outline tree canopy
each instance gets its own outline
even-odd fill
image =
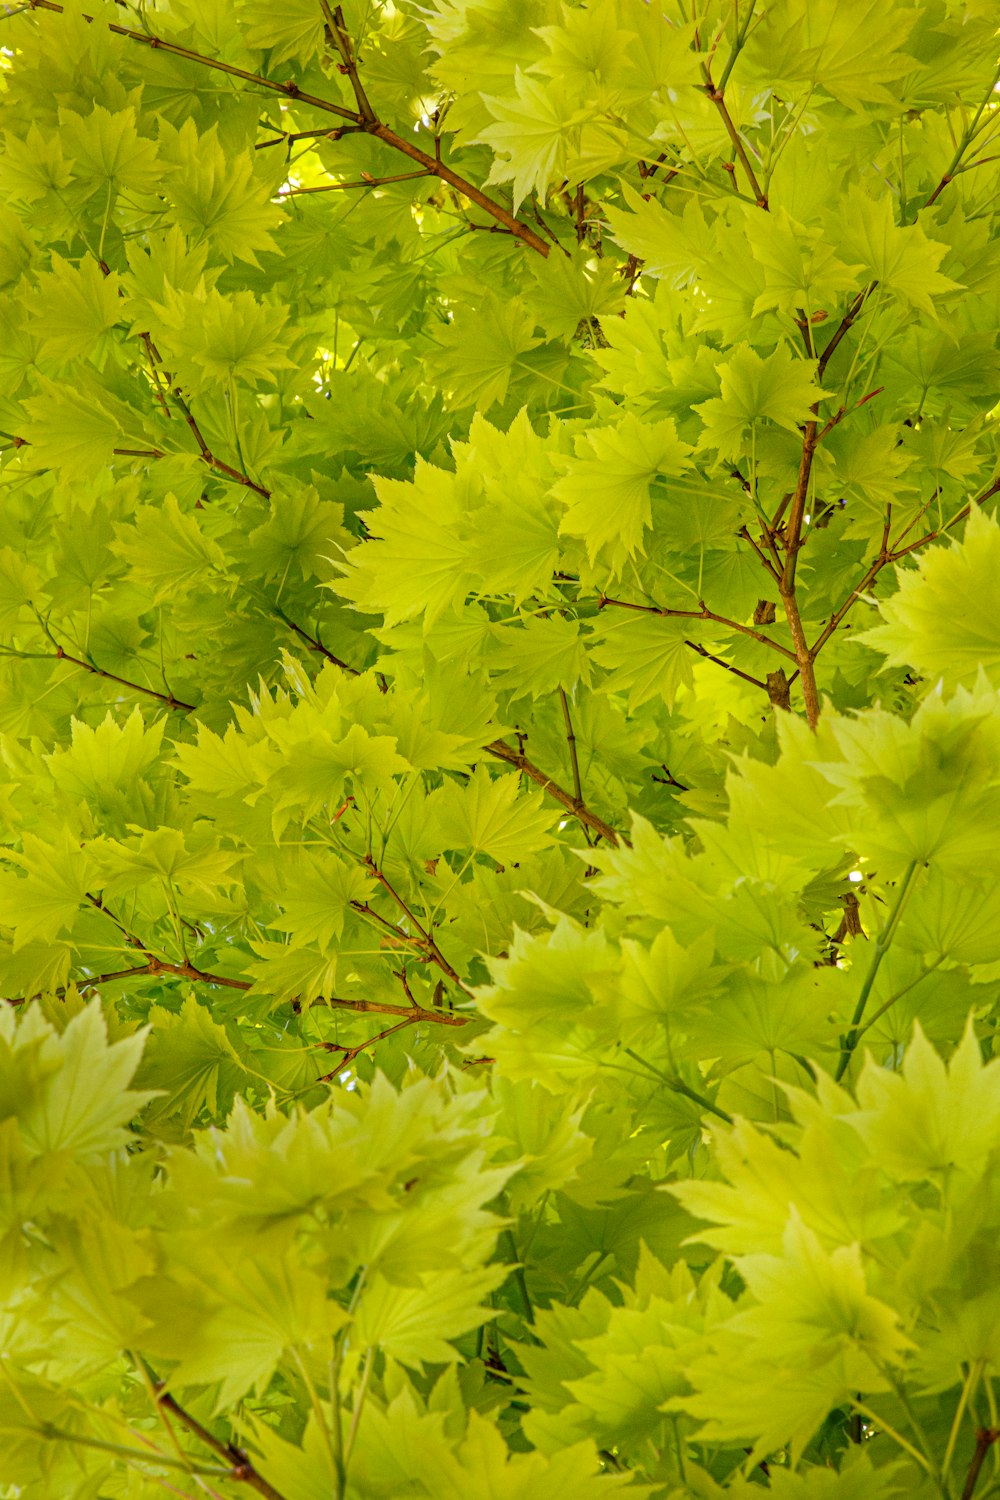
[[[0,104],[0,1495],[26,1500],[234,1500],[597,1500],[616,1491],[663,1500],[775,1494],[778,1500],[985,1500],[1000,1493],[1000,525],[1000,69],[995,0],[166,0],[28,0],[5,7]]]

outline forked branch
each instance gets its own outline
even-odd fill
[[[158,35],[112,23],[104,23],[111,32],[136,43],[197,64],[277,94],[299,105],[330,113],[347,122],[350,127],[369,134],[418,163],[433,175],[448,183],[508,230],[516,238],[540,255],[547,257],[550,249],[545,241],[501,204],[441,160],[440,155],[431,155],[378,119],[363,89],[343,21],[337,22],[339,8],[331,14],[329,6],[323,6],[333,23],[332,35],[342,59],[341,65],[351,82],[358,108],[354,110],[303,90],[295,82],[280,82],[205,55]],[[57,0],[27,0],[26,11],[42,10],[63,13],[66,7]],[[94,16],[83,16],[86,21],[93,22]]]

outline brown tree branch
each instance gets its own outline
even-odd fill
[[[993,495],[1000,492],[1000,473],[998,473],[984,491],[963,507],[952,517],[940,527],[928,532],[916,541],[901,549],[893,550],[891,560],[895,561],[937,539],[952,527],[968,517],[973,507],[982,504]]]
[[[629,844],[627,840],[586,806],[578,801],[572,794],[556,783],[536,766],[519,750],[508,744],[501,738],[484,746],[485,751],[512,766],[538,785],[588,829],[606,840],[611,846],[616,847],[622,842]]]
[[[894,547],[889,546],[888,530],[884,531],[880,552],[870,565],[859,582],[833,614],[811,649],[811,654],[814,659],[844,618],[866,589],[870,587],[884,567],[897,561],[937,539],[968,516],[974,506],[980,505],[1000,491],[1000,473],[983,491],[940,527],[930,531],[905,547],[900,547],[898,543],[913,524],[912,520],[900,534]]]
[[[471,991],[465,986],[457,972],[444,956],[430,931],[421,924],[404,898],[399,894],[369,853],[365,857],[364,863],[376,881],[396,903],[407,920],[417,932],[419,940],[415,945],[423,947],[431,960],[466,995],[471,996]],[[399,934],[410,938],[410,942],[414,942],[410,934]],[[352,903],[357,909],[362,903]]]
[[[710,100],[715,104],[732,143],[737,156],[744,171],[758,207],[765,211],[769,208],[767,195],[762,188],[750,160],[744,143],[725,102],[723,86],[717,86],[713,83],[709,66],[704,64],[702,69],[705,79],[705,91]]]
[[[306,644],[313,651],[351,676],[357,676],[361,675],[360,671],[338,657],[325,646],[318,636],[313,636],[302,627],[288,617],[277,605],[272,605],[273,610],[282,623]]]
[[[817,363],[817,376],[821,383],[827,367],[842,340],[853,325],[867,300],[877,287],[879,282],[873,281],[860,291],[852,300],[842,320],[821,353]]]
[[[922,206],[923,210],[930,207],[961,170],[968,170],[960,168],[961,159],[974,138],[979,121],[988,105],[994,100],[997,86],[1000,81],[1000,67],[995,72],[985,96],[963,132],[950,163],[938,183]],[[970,166],[979,165],[972,162]]]
[[[254,987],[251,982],[204,971],[189,963],[174,963],[151,956],[148,963],[127,969],[106,973],[84,981],[79,987],[81,991],[98,988],[101,984],[145,976],[170,975],[209,985],[226,987],[245,992]],[[455,1027],[466,1025],[471,1018],[443,1010],[337,997],[316,997],[310,1003],[361,1014],[382,1014]],[[7,1003],[22,1003],[18,1000]]]
[[[169,1413],[213,1452],[232,1468],[227,1477],[232,1480],[243,1482],[268,1500],[285,1500],[284,1496],[260,1474],[245,1451],[216,1437],[170,1395],[166,1388],[166,1383],[155,1378],[150,1370],[150,1377],[157,1405]]]
[[[776,583],[780,578],[780,562],[774,544],[773,536],[769,530],[765,532],[765,539],[775,561],[771,560],[750,533],[748,525],[744,524],[737,534],[750,544],[762,565]],[[742,479],[738,471],[734,471],[736,477]],[[746,488],[749,492],[749,484]]]
[[[413,1008],[372,1001],[357,1001],[331,997],[318,997],[310,1003],[366,1014],[382,1014],[392,1016],[402,1016],[413,1022],[424,1022],[453,1027],[463,1027],[474,1018],[470,1016],[452,1013],[444,1009]]]
[[[537,253],[547,258],[550,249],[545,241],[501,204],[490,198],[480,189],[449,167],[439,158],[433,157],[384,123],[374,123],[368,129],[368,133],[425,167],[430,172],[457,189],[460,193],[496,220],[514,236]]]
[[[779,592],[795,648],[795,660],[802,683],[803,701],[809,725],[814,730],[819,720],[820,702],[815,675],[814,658],[808,647],[793,581],[792,587],[786,590],[784,584],[779,585]]]
[[[111,23],[105,23],[111,32],[146,46],[243,80],[251,85],[269,90],[302,105],[336,115],[419,163],[431,173],[452,186],[509,230],[511,234],[543,257],[548,257],[549,247],[532,229],[520,221],[502,205],[444,163],[439,156],[432,156],[383,122],[304,91],[294,82],[278,82],[202,54],[161,37]],[[41,9],[61,13],[66,8],[56,0],[27,0],[29,10]],[[94,17],[84,16],[92,23]]]
[[[339,4],[332,11],[327,0],[320,0],[321,8],[326,19],[330,34],[342,58],[341,70],[348,77],[358,108],[361,120],[367,124],[376,122],[376,114],[369,101],[359,76],[350,36],[345,23],[342,8]]]
[[[711,653],[702,645],[687,639],[684,644],[704,658],[711,661],[745,681],[768,692],[768,684],[733,666],[721,658]]]
[[[804,704],[810,727],[815,728],[819,718],[820,704],[815,675],[815,652],[810,650],[806,639],[796,592],[796,574],[798,554],[804,543],[802,531],[815,453],[818,444],[840,417],[834,419],[821,430],[819,426],[819,401],[811,407],[812,415],[804,426],[800,462],[795,488],[790,497],[787,521],[784,528],[785,557],[778,583],[779,592],[793,641],[798,674],[801,678]],[[840,324],[817,360],[817,372],[820,379],[840,343],[855,320],[875,284],[874,282],[852,300]],[[813,351],[811,331],[806,323],[804,331],[807,351],[811,356]],[[786,505],[783,501],[779,517]]]
[[[254,490],[265,498],[270,498],[271,492],[258,484],[241,471],[234,468],[212,454],[204,438],[187,402],[179,388],[174,387],[172,393],[198,445],[202,461],[239,483]],[[137,336],[143,344],[152,371],[157,399],[165,415],[170,419],[171,413],[159,380],[158,366],[162,365],[162,360],[148,331],[142,331]],[[114,449],[113,453],[128,456],[165,457],[164,451],[158,449],[146,450]],[[102,258],[97,261],[104,277],[110,276],[112,270]],[[120,288],[119,295],[124,296]]]
[[[65,651],[63,647],[53,642],[55,649],[51,654],[54,659],[65,661],[87,672],[118,684],[132,692],[152,698],[163,703],[171,710],[186,713],[195,712],[195,706],[178,699],[171,693],[166,693],[132,682],[71,653]]]
[[[185,397],[178,387],[172,387],[171,393],[180,408],[185,421],[195,439],[199,449],[199,456],[208,466],[225,475],[237,483],[252,490],[264,498],[269,500],[272,492],[241,471],[221,460],[210,449]]]
[[[963,1486],[960,1500],[972,1500],[983,1464],[990,1448],[1000,1437],[1000,1432],[996,1429],[981,1429],[976,1432],[976,1443]]]
[[[329,1083],[341,1072],[352,1065],[359,1055],[382,1040],[417,1023],[418,1017],[414,1016],[407,1017],[385,1028],[378,1033],[353,1047],[327,1041],[317,1044],[323,1049],[329,1051],[338,1051],[343,1054],[332,1071],[319,1077],[316,1081],[320,1083]]]
[[[810,655],[814,660],[838,627],[843,619],[865,590],[872,585],[880,572],[894,558],[883,550],[875,560],[871,563],[860,581],[842,603],[834,612],[810,649]]]
[[[657,615],[662,617],[687,618],[707,620],[735,630],[769,647],[792,661],[797,661],[795,653],[757,630],[712,612],[701,600],[699,610],[681,610],[659,606],[643,605],[602,595],[599,600],[599,609],[608,606]]]
[[[198,64],[312,107],[318,108],[350,121],[356,121],[357,117],[353,112],[328,100],[304,92],[293,82],[278,82],[202,54],[159,36],[125,27],[115,23],[105,22],[108,30],[115,34],[148,47]],[[55,0],[26,0],[26,10],[42,10],[63,13],[66,7]],[[94,16],[83,15],[84,20],[93,24]]]

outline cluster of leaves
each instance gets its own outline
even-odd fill
[[[0,1491],[19,1500],[148,1500],[166,1493],[283,1500],[511,1500],[627,1493],[670,1500],[775,1492],[778,1500],[982,1500],[1000,1493],[1000,1196],[1000,527],[992,514],[1000,487],[1000,73],[995,0],[585,0],[240,0],[230,5],[28,0],[8,8],[0,87]]]

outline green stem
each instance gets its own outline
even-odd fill
[[[328,1460],[331,1473],[338,1485],[338,1500],[340,1500],[344,1492],[340,1484],[341,1467],[339,1467],[330,1425],[327,1421],[316,1387],[310,1376],[305,1362],[297,1349],[292,1349],[292,1355],[309,1397],[311,1407],[319,1429],[320,1435]]]
[[[530,1324],[534,1323],[533,1307],[527,1288],[523,1265],[518,1254],[516,1242],[512,1230],[508,1228],[503,1231],[503,1237],[508,1241],[510,1252],[512,1256],[512,1274],[517,1286],[523,1304],[525,1320]]]
[[[1000,77],[1000,67],[994,74],[988,90],[971,121],[962,135],[951,162],[934,190],[924,203],[922,208],[927,208],[933,204],[944,189],[953,179],[963,156],[974,136],[980,119],[987,106],[994,98],[996,87]]]
[[[746,17],[738,32],[733,48],[717,85],[720,92],[724,91],[736,62],[746,43],[754,13],[756,0],[751,0]]]
[[[368,1389],[376,1351],[375,1346],[370,1346],[367,1352],[361,1380],[356,1393],[352,1418],[343,1458],[344,1481],[346,1486],[347,1471],[357,1434],[363,1408]]]
[[[884,928],[878,935],[867,974],[864,979],[851,1022],[851,1028],[843,1042],[840,1060],[835,1078],[838,1083],[846,1072],[861,1035],[860,1024],[877,975],[882,962],[891,945],[911,889],[918,862],[913,859],[907,867],[898,889],[895,903]]]
[[[668,1075],[657,1069],[639,1054],[629,1047],[623,1050],[667,1085],[671,1091],[681,1094],[690,1099],[706,1111],[714,1115],[729,1124],[733,1124],[733,1117],[727,1112],[716,1105],[704,1095],[692,1088],[678,1075]]]
[[[925,969],[914,979],[894,993],[865,1023],[859,1030],[858,1035],[859,1040],[897,1001],[916,987],[926,978],[938,968],[945,959],[941,956]]]
[[[917,1463],[920,1468],[932,1478],[936,1477],[933,1468],[915,1446],[904,1437],[883,1418],[862,1402],[855,1400],[851,1404],[874,1428],[892,1439]]]
[[[199,1465],[189,1460],[171,1457],[154,1448],[148,1451],[81,1434],[67,1432],[45,1423],[39,1430],[40,1436],[46,1439],[91,1448],[141,1463],[178,1469],[195,1474],[223,1478],[232,1477],[232,1469],[211,1465]]]
[[[970,1400],[981,1375],[984,1365],[984,1360],[976,1360],[971,1365],[964,1381],[954,1415],[942,1463],[942,1480],[947,1482],[963,1418]]]

